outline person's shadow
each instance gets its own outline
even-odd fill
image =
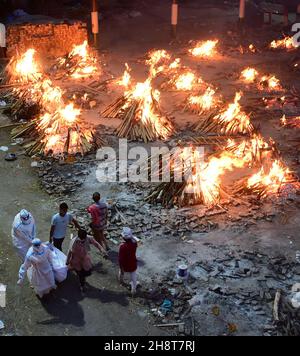
[[[73,325],[77,327],[81,327],[85,325],[85,319],[84,312],[79,303],[86,298],[95,299],[104,304],[111,303],[116,303],[124,307],[129,306],[128,295],[123,292],[113,291],[103,288],[104,289],[99,289],[87,283],[87,290],[83,295],[80,290],[78,278],[75,273],[69,272],[67,280],[59,285],[56,291],[41,300],[42,305],[48,314],[52,316],[51,319],[38,322],[41,325],[52,325],[56,324]]]
[[[77,276],[70,272],[66,281],[58,285],[57,290],[50,295],[46,297],[41,300],[42,305],[48,313],[48,314],[53,316],[53,318],[49,320],[45,320],[37,323],[42,325],[63,324],[71,324],[75,326],[80,327],[85,325],[84,314],[83,310],[79,303],[83,298],[82,294],[80,291]]]

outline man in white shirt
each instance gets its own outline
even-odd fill
[[[53,243],[54,246],[61,251],[62,251],[62,247],[64,239],[65,239],[68,225],[72,224],[76,225],[75,226],[78,230],[80,229],[80,225],[78,223],[68,211],[68,206],[65,202],[60,205],[59,213],[54,215],[52,219],[51,225],[50,238],[50,243]]]
[[[6,57],[6,29],[4,24],[0,23],[0,59],[2,56],[2,58]]]

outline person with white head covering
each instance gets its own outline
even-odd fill
[[[17,214],[14,220],[12,228],[12,236],[13,244],[20,258],[24,261],[28,251],[31,246],[32,242],[36,237],[36,228],[35,221],[31,213],[24,209],[19,213]]]
[[[18,285],[22,286],[27,274],[30,283],[34,289],[36,294],[41,298],[48,294],[53,290],[56,289],[55,277],[52,265],[53,265],[53,256],[50,249],[38,239],[34,239],[32,242],[32,246],[29,250],[26,256],[24,264],[20,267]]]
[[[0,58],[2,57],[6,57],[6,29],[4,24],[0,23]]]
[[[129,272],[131,281],[131,292],[133,296],[136,294],[136,290],[139,283],[137,280],[137,257],[136,259],[137,244],[138,238],[134,237],[131,229],[124,226],[122,234],[124,241],[121,245],[119,251],[119,268],[120,266],[119,275],[119,279],[121,284],[125,283],[124,282],[124,274]]]

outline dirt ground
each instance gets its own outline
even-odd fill
[[[201,233],[191,233],[184,237],[175,229],[171,235],[165,234],[162,228],[154,229],[143,237],[139,252],[140,267],[139,277],[145,290],[165,283],[169,289],[178,289],[171,276],[162,282],[163,278],[172,274],[180,263],[187,263],[191,268],[194,280],[190,299],[200,295],[206,300],[202,303],[191,303],[191,314],[196,323],[196,335],[228,335],[228,325],[233,323],[237,326],[236,335],[263,335],[267,324],[272,324],[272,299],[267,303],[262,314],[255,302],[242,306],[231,299],[231,295],[241,289],[258,292],[262,289],[260,278],[270,273],[265,270],[271,259],[284,255],[290,264],[295,263],[296,250],[300,250],[299,230],[300,216],[297,201],[282,203],[268,201],[258,208],[267,218],[255,221],[251,218],[234,222],[231,218],[250,211],[247,207],[238,206],[230,210],[230,215],[212,218],[218,228]],[[0,210],[1,214],[0,237],[0,282],[8,286],[8,307],[0,312],[0,318],[6,325],[4,334],[31,335],[161,335],[178,333],[177,329],[166,330],[153,327],[154,322],[152,310],[155,304],[144,300],[142,296],[136,299],[129,298],[128,293],[117,284],[117,246],[113,244],[110,259],[106,262],[94,252],[95,272],[89,280],[90,287],[85,298],[79,293],[77,280],[72,276],[42,305],[35,297],[27,284],[22,290],[16,286],[19,262],[11,247],[10,229],[14,215],[23,207],[30,209],[38,223],[39,236],[44,240],[48,239],[49,221],[58,204],[63,198],[50,196],[40,189],[38,176],[30,166],[32,160],[21,154],[16,162],[8,163],[3,160],[4,153],[0,152]],[[198,62],[183,54],[188,40],[217,38],[236,47],[238,43],[248,45],[254,42],[263,48],[263,44],[280,35],[280,27],[264,27],[261,32],[251,28],[243,35],[230,40],[229,31],[234,31],[238,11],[206,6],[199,9],[193,1],[183,6],[180,13],[179,42],[170,45],[169,6],[154,0],[150,8],[140,2],[134,9],[141,13],[136,17],[128,16],[129,9],[104,19],[101,31],[100,44],[102,56],[107,65],[106,69],[116,77],[123,73],[124,63],[128,62],[133,69],[133,77],[142,80],[147,79],[146,67],[136,61],[152,48],[164,48],[183,58],[184,63],[199,72],[205,80],[217,86],[226,99],[230,99],[241,86],[235,76],[244,66],[253,65],[263,72],[276,73],[286,88],[297,87],[294,72],[286,68],[293,54],[280,52],[276,55],[267,51],[253,55],[222,50],[218,58],[208,62]],[[88,172],[82,184],[74,194],[68,194],[65,198],[78,218],[85,216],[84,211],[94,190],[101,191],[104,198],[130,205],[140,205],[141,192],[118,184],[100,184],[96,178],[96,165],[88,162],[84,167]],[[299,173],[297,130],[283,130],[279,125],[279,114],[270,113],[263,109],[252,116],[254,124],[259,124],[264,137],[272,137],[278,144],[282,154],[289,167]],[[227,258],[241,262],[246,251],[252,251],[260,260],[253,261],[259,272],[248,279],[234,280],[199,273],[199,264],[214,264]],[[163,94],[162,103],[164,110],[173,114],[178,128],[182,130],[178,137],[185,136],[187,123],[196,121],[196,117],[174,109],[174,103],[179,105],[186,95]],[[99,110],[85,113],[85,118],[96,125],[102,124],[109,129],[118,126],[118,120],[99,120]],[[102,110],[120,94],[120,89],[113,89],[99,97]],[[0,146],[8,145],[11,151],[22,152],[22,147],[10,145],[9,130],[0,133]],[[233,292],[222,297],[209,294],[216,284]],[[138,213],[133,217],[125,207],[123,214],[133,226],[140,223]],[[288,290],[300,277],[296,273],[279,286]],[[216,305],[221,309],[221,315],[217,317],[211,313],[211,308]],[[248,94],[243,104],[250,112],[253,108]],[[151,207],[158,214],[169,213],[159,208]],[[183,316],[177,315],[175,322],[182,322]],[[222,267],[232,268],[222,261]],[[177,212],[172,208],[170,216]]]

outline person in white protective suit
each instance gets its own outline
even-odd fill
[[[53,260],[53,256],[51,250],[44,244],[38,239],[33,239],[32,246],[29,250],[26,256],[24,264],[20,267],[18,285],[22,286],[24,281],[27,273],[29,281],[31,285],[34,289],[36,294],[41,298],[48,294],[53,290],[57,288],[55,281],[55,277],[54,272],[52,266]]]
[[[6,57],[6,29],[4,24],[0,23],[0,58],[2,58]]]
[[[36,228],[35,221],[32,215],[26,210],[22,210],[21,212],[17,214],[14,220],[12,228],[12,236],[13,244],[23,262],[24,261],[27,253],[32,244],[32,242],[36,237]]]

